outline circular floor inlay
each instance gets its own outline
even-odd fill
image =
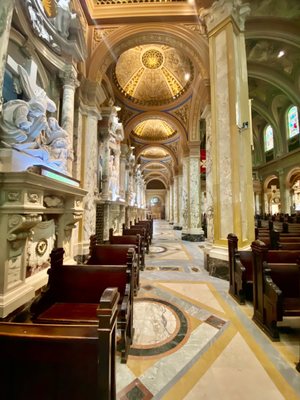
[[[134,336],[133,343],[130,350],[130,355],[139,356],[149,356],[158,355],[162,353],[167,352],[173,349],[185,338],[188,328],[188,322],[182,311],[176,306],[164,300],[151,298],[147,298],[143,299],[136,299],[134,303]]]
[[[150,254],[162,253],[167,251],[167,249],[165,247],[161,246],[150,246],[149,251]]]

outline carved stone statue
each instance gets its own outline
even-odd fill
[[[69,38],[69,30],[72,20],[76,19],[76,14],[71,12],[70,7],[70,0],[56,0],[56,6],[57,14],[55,18],[53,20],[54,25],[59,33],[65,38]]]
[[[42,130],[47,129],[46,111],[52,112],[56,111],[56,104],[49,98],[44,90],[38,86],[31,83],[28,75],[25,69],[19,65],[18,70],[20,77],[21,85],[24,93],[29,98],[28,102],[21,100],[11,100],[4,104],[0,121],[0,139],[5,142],[11,145],[12,144],[35,142]]]
[[[43,144],[44,144],[49,152],[51,159],[59,161],[59,165],[61,170],[65,173],[67,173],[67,164],[68,160],[73,160],[73,155],[68,137],[67,131],[62,128],[54,117],[48,117],[48,126],[42,139]]]
[[[22,89],[29,101],[21,100],[15,100],[9,101],[3,105],[2,113],[0,117],[0,141],[5,147],[9,147],[35,158],[41,159],[49,166],[59,170],[65,173],[67,172],[67,159],[73,159],[67,132],[59,126],[58,121],[53,117],[47,118],[46,113],[56,111],[56,105],[47,95],[43,89],[30,81],[26,71],[23,67],[19,66],[18,67]]]

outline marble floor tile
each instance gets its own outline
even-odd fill
[[[174,230],[168,222],[155,220],[152,252],[146,256],[146,270],[141,272],[141,287],[134,304],[134,319],[135,335],[127,364],[117,363],[117,400],[213,400],[217,399],[228,400],[300,400],[300,375],[295,368],[295,363],[299,361],[300,329],[300,318],[293,320],[289,328],[283,320],[281,324],[281,342],[273,343],[252,321],[253,307],[251,303],[241,306],[236,303],[228,293],[228,282],[208,275],[203,263],[206,242],[194,243],[180,241],[181,232]]]

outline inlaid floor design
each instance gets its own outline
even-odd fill
[[[203,267],[203,253],[198,243],[183,242],[180,238],[181,232],[173,230],[171,226],[164,221],[155,221],[155,232],[152,249],[146,259],[146,267],[141,276],[141,288],[134,304],[134,320],[135,336],[127,364],[117,363],[117,399],[122,400],[142,400],[153,399],[176,400],[205,400],[226,399],[259,400],[300,399],[300,375],[295,369],[295,364],[299,359],[299,336],[290,336],[283,329],[280,342],[274,344],[252,322],[251,305],[239,306],[228,294],[228,282],[209,276]],[[299,334],[300,320],[294,320],[291,329]],[[171,258],[160,258],[168,251]],[[176,257],[176,251],[186,257]]]

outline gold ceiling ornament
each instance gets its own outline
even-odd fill
[[[155,146],[148,148],[141,153],[141,156],[147,158],[164,158],[168,156],[170,154],[160,147],[153,147]]]
[[[183,87],[178,81],[173,74],[169,70],[164,67],[162,67],[162,71],[164,75],[169,86],[173,96],[175,96],[179,93],[180,93],[183,88]]]
[[[145,106],[162,105],[170,103],[181,96],[190,86],[193,80],[194,76],[193,66],[190,60],[176,48],[170,46],[155,44],[149,44],[147,45],[139,45],[123,52],[119,57],[113,72],[113,78],[116,85],[122,94],[136,104]]]
[[[125,92],[129,94],[127,95],[133,96],[135,92],[135,90],[139,83],[139,81],[145,70],[142,66],[132,77],[128,82],[124,88]]]
[[[48,18],[54,18],[57,14],[57,12],[55,0],[42,0],[43,7],[46,14]]]
[[[177,133],[166,121],[159,119],[149,119],[140,123],[136,126],[132,132],[132,134],[144,140],[157,141],[165,140]]]
[[[159,49],[151,48],[153,49],[146,50],[142,55],[142,63],[146,68],[151,69],[157,69],[163,65],[164,59],[163,53],[158,50]]]

